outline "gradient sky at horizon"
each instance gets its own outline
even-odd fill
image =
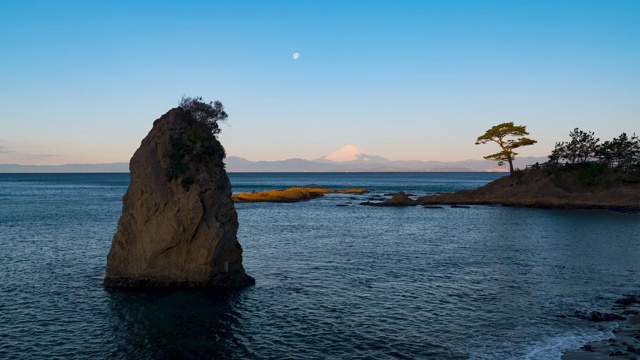
[[[461,1],[157,1],[2,1],[0,5],[0,163],[41,164],[127,162],[157,118],[176,105],[184,94],[222,101],[230,117],[220,136],[228,154],[255,160],[322,157],[349,143],[393,160],[453,160],[478,159],[497,150],[493,145],[474,146],[475,139],[494,124],[509,121],[527,125],[532,137],[540,142],[519,152],[526,156],[544,156],[575,127],[592,131],[604,141],[622,133],[640,133],[640,1]]]

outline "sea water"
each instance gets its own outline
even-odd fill
[[[102,287],[106,258],[121,210],[121,198],[128,186],[128,174],[0,174],[0,358],[92,358],[153,359],[176,358],[271,359],[559,359],[563,350],[578,348],[587,341],[608,338],[615,323],[599,326],[574,317],[576,311],[606,311],[622,294],[640,291],[640,215],[607,211],[530,209],[495,206],[432,209],[420,207],[386,208],[361,206],[359,202],[401,190],[416,195],[476,188],[502,175],[483,173],[435,173],[230,174],[234,192],[312,185],[338,189],[357,187],[373,190],[365,195],[332,194],[311,201],[282,204],[260,203],[236,205],[240,224],[238,236],[244,250],[244,267],[256,280],[256,286],[241,291],[221,294],[198,291],[112,291]]]

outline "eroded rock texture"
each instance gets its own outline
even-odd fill
[[[153,127],[130,161],[130,182],[128,190],[123,199],[122,213],[107,260],[105,285],[112,287],[207,287],[238,288],[254,284],[254,279],[246,274],[242,264],[242,248],[237,239],[238,219],[231,196],[231,186],[222,161],[224,151],[215,138],[190,118],[187,112],[179,107],[170,111],[154,122]]]

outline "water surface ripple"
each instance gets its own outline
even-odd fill
[[[246,270],[255,277],[258,285],[236,293],[218,294],[198,291],[150,292],[107,291],[102,286],[105,262],[128,182],[128,174],[0,174],[0,358],[17,359],[45,358],[188,359],[213,358],[234,359],[310,359],[327,358],[382,359],[559,359],[562,350],[574,348],[589,340],[609,337],[612,323],[603,329],[570,316],[577,310],[606,310],[619,295],[640,290],[640,215],[600,211],[521,209],[496,206],[475,206],[468,209],[382,208],[358,206],[369,197],[401,190],[421,194],[476,187],[496,178],[495,174],[230,174],[236,192],[314,184],[335,188],[364,187],[375,191],[363,196],[334,194],[308,202],[288,204],[237,204]]]

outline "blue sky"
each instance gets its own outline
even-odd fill
[[[544,156],[575,127],[593,131],[602,139],[640,131],[640,1],[230,1],[164,1],[0,1],[0,163],[41,164],[127,162],[157,117],[176,105],[183,95],[202,96],[208,100],[221,100],[230,116],[220,137],[229,154],[256,160],[273,160],[297,157],[311,159],[324,156],[345,145],[354,144],[374,154],[397,160],[453,160],[476,159],[496,151],[491,145],[474,146],[475,138],[496,123],[510,121],[525,125],[539,144],[522,150],[521,155]]]

